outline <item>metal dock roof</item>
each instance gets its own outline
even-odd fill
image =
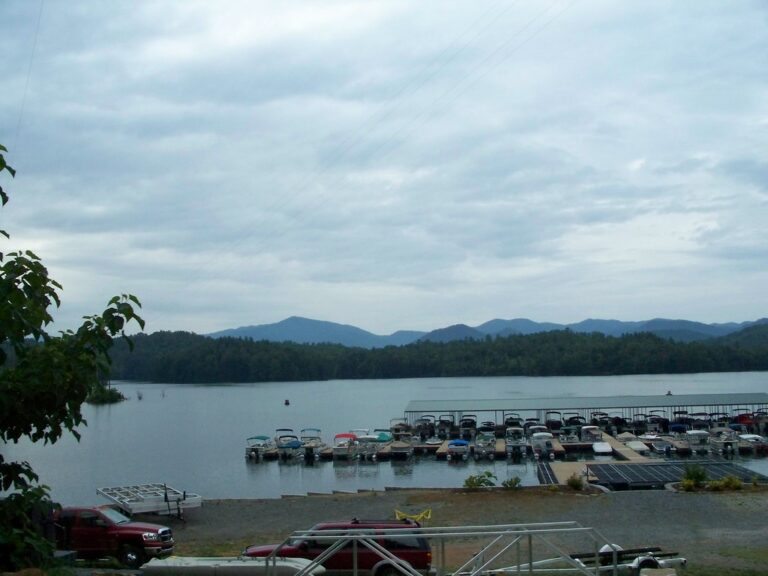
[[[734,393],[728,394],[643,395],[620,396],[580,397],[503,398],[491,399],[447,399],[413,400],[408,403],[405,410],[406,417],[411,419],[421,414],[492,412],[498,413],[509,412],[576,411],[627,411],[643,409],[664,408],[679,410],[716,412],[741,407],[768,408],[768,393]]]

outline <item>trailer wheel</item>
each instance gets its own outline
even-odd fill
[[[137,547],[130,545],[123,545],[120,550],[119,556],[118,558],[121,563],[131,568],[138,568],[143,564],[145,560],[143,552]]]

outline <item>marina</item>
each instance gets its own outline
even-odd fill
[[[621,453],[634,457],[628,442],[642,442],[650,458],[657,461],[712,459],[729,461],[762,475],[768,474],[768,459],[760,454],[760,443],[718,437],[712,444],[707,431],[704,446],[689,456],[653,451],[650,438],[620,442],[628,433],[635,438],[644,435],[626,430],[611,437],[619,441],[610,456],[598,456],[565,422],[570,418],[590,426],[590,409],[600,408],[599,403],[588,404],[579,419],[563,401],[582,396],[577,391],[588,391],[592,397],[619,397],[640,390],[652,396],[665,396],[670,389],[680,397],[692,392],[714,394],[726,390],[737,396],[766,390],[765,373],[529,378],[521,377],[327,381],[221,385],[167,385],[132,382],[113,383],[130,400],[115,405],[101,406],[85,405],[83,414],[89,425],[80,427],[81,439],[65,436],[54,445],[24,442],[4,445],[3,456],[30,462],[57,501],[67,504],[104,504],[96,489],[158,482],[212,499],[276,498],[314,493],[381,491],[393,488],[461,488],[468,476],[491,472],[499,483],[520,478],[520,486],[540,486],[539,471],[542,462],[579,469],[590,459],[617,463]],[[472,439],[465,440],[464,456],[447,458],[446,435],[451,435],[448,413],[430,409],[423,414],[435,416],[435,436],[421,439],[419,414],[410,419],[413,454],[404,458],[386,457],[393,416],[403,420],[404,410],[412,401],[436,398],[454,402],[468,398],[491,401],[500,408],[498,425],[504,424],[502,417],[519,405],[519,425],[496,431],[492,450],[475,460]],[[349,460],[309,457],[268,460],[248,458],[246,448],[270,447],[279,428],[291,429],[300,442],[316,428],[323,443],[329,447],[335,434],[358,431],[359,457]],[[555,456],[536,459],[529,449],[527,433],[558,420],[558,414],[546,414],[546,408],[560,407],[561,430],[541,442],[546,448],[548,440]],[[474,414],[478,432],[495,416],[477,409],[484,406],[461,403],[466,413]],[[645,434],[664,435],[651,405]],[[527,400],[547,399],[534,405],[543,411],[537,425],[535,412],[524,412]],[[692,450],[697,435],[688,433]]]
[[[768,440],[764,436],[768,422],[768,393],[737,395],[703,395],[600,398],[569,398],[553,406],[552,400],[530,399],[517,411],[501,408],[489,409],[500,404],[499,400],[477,401],[416,401],[409,403],[405,417],[392,419],[389,437],[374,444],[359,441],[369,433],[364,429],[336,435],[333,447],[327,447],[315,454],[319,460],[354,459],[388,460],[393,458],[408,459],[415,453],[432,456],[436,460],[453,461],[510,459],[516,461],[530,457],[535,463],[540,484],[566,484],[575,477],[611,490],[662,488],[667,484],[682,481],[688,461],[669,459],[701,454],[706,458],[696,460],[710,479],[716,480],[731,476],[743,482],[768,482],[768,478],[726,460],[735,453],[762,456],[768,454]],[[261,454],[264,460],[289,459],[279,449],[273,448]],[[447,410],[438,418],[419,409]],[[492,419],[478,425],[478,413]],[[663,460],[650,456],[657,452]],[[640,418],[637,409],[645,410]]]

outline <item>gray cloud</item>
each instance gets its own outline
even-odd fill
[[[67,328],[114,293],[133,291],[143,299],[150,330],[185,329],[204,332],[235,325],[272,322],[293,314],[352,323],[380,333],[515,316],[566,322],[593,316],[627,319],[666,316],[706,321],[744,320],[764,316],[766,197],[764,70],[766,6],[761,2],[581,2],[522,3],[354,2],[188,2],[44,3],[34,58],[32,54],[39,4],[14,0],[2,6],[0,49],[5,56],[0,105],[0,133],[20,176],[4,186],[13,198],[2,214],[13,244],[36,248],[66,287],[57,323]],[[740,295],[712,305],[712,295],[726,295],[735,282]]]

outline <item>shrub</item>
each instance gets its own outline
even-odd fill
[[[584,487],[584,483],[583,479],[579,474],[573,473],[567,480],[566,482],[569,487],[574,490],[582,490]]]
[[[517,476],[508,479],[502,482],[501,486],[506,489],[517,489],[521,487],[521,478]]]
[[[706,469],[699,465],[693,464],[695,465],[686,465],[683,477],[683,481],[688,480],[693,483],[693,488],[699,488],[703,486],[707,478]]]
[[[680,483],[680,488],[685,491],[690,492],[695,490],[696,488],[695,482],[691,479],[683,478]]]
[[[713,491],[736,490],[742,490],[743,484],[741,480],[735,476],[729,475],[722,479],[717,481],[713,481],[709,482],[707,488]]]
[[[467,477],[464,482],[464,487],[470,489],[476,489],[484,487],[492,487],[496,485],[496,476],[490,471],[486,470],[485,472]]]

